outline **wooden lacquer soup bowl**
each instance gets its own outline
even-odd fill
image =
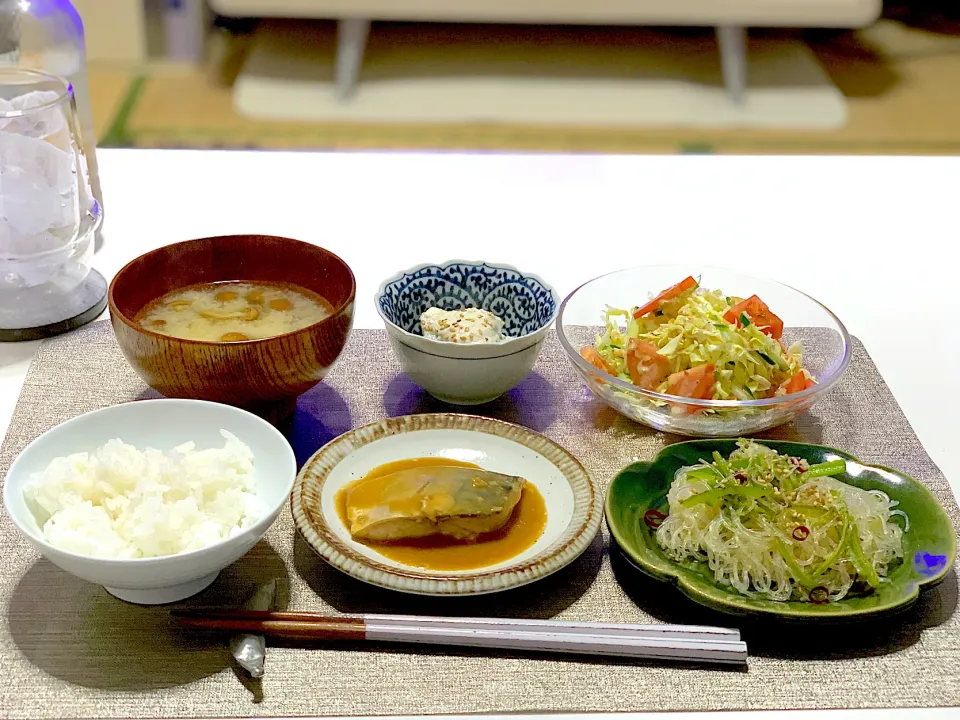
[[[110,285],[108,297],[110,315],[118,344],[129,363],[150,387],[167,397],[203,399],[238,406],[277,422],[291,415],[298,397],[322,380],[342,351],[352,326],[356,286],[351,268],[335,254],[311,244],[281,237],[254,235],[234,235],[199,239],[165,246],[134,259],[118,273]],[[332,315],[305,328],[269,338],[237,342],[200,341],[175,338],[148,330],[136,321],[137,314],[151,302],[175,290],[199,283],[242,281],[293,284],[323,296],[333,307]]]

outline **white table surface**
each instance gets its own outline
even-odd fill
[[[105,242],[94,264],[108,279],[126,262],[152,248],[172,242],[217,234],[256,233],[283,235],[319,244],[341,256],[357,274],[356,328],[383,327],[371,300],[380,280],[416,263],[459,258],[505,262],[540,274],[564,296],[587,279],[621,268],[650,263],[689,263],[729,266],[797,286],[830,307],[865,345],[929,453],[960,495],[960,474],[955,403],[960,396],[960,292],[956,280],[960,250],[956,204],[960,186],[960,158],[483,155],[380,153],[356,154],[135,150],[102,150],[98,153],[105,203]],[[37,343],[0,344],[0,429],[6,430]],[[733,713],[748,720],[779,718],[900,720],[960,717],[958,710]],[[675,713],[672,719],[706,718],[705,714]]]

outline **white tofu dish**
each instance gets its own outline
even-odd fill
[[[433,340],[463,344],[472,343],[498,343],[509,339],[503,332],[504,323],[502,319],[490,311],[474,308],[467,308],[449,311],[431,307],[421,315],[420,321],[423,337]]]

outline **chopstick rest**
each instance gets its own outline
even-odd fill
[[[230,645],[232,654],[238,665],[245,670],[254,679],[262,678],[265,672],[266,644],[264,634],[245,633],[232,637]],[[247,602],[244,607],[253,610],[267,611],[273,607],[277,592],[276,580],[274,579],[265,585],[261,586]]]

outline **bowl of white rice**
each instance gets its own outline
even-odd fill
[[[211,584],[222,570],[243,556],[262,538],[288,500],[296,474],[296,458],[288,442],[278,430],[258,416],[231,406],[198,400],[162,399],[127,403],[87,413],[67,421],[36,438],[17,457],[6,476],[3,498],[7,513],[40,554],[70,574],[103,586],[117,598],[139,604],[170,603],[195,595]]]

